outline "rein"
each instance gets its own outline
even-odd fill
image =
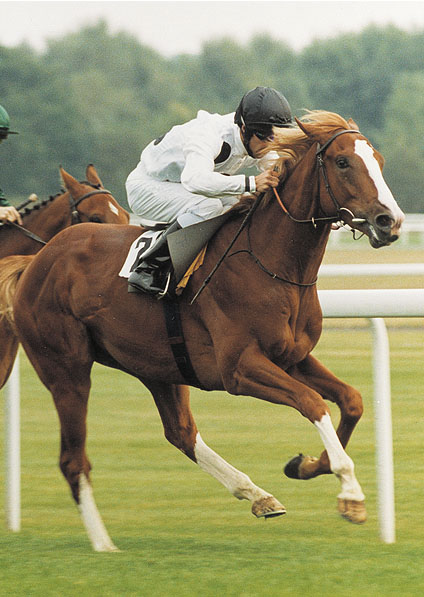
[[[25,235],[39,243],[43,245],[47,245],[46,241],[42,240],[39,236],[15,222],[7,222],[7,225],[9,225],[13,226],[19,230]]]
[[[313,217],[309,219],[298,219],[293,217],[283,203],[275,187],[273,190],[279,204],[283,211],[293,222],[300,223],[311,223],[316,228],[316,222],[334,222],[343,221],[341,214],[342,211],[346,211],[352,216],[352,223],[360,223],[365,221],[364,219],[355,217],[353,213],[347,208],[340,206],[330,186],[323,158],[323,154],[333,141],[340,135],[349,133],[362,134],[357,130],[350,129],[339,131],[327,140],[322,146],[318,143],[316,155],[319,171],[322,175],[326,189],[337,210],[336,216]],[[250,231],[250,225],[252,216],[263,197],[266,193],[261,193],[257,198],[241,225],[237,233],[224,253],[205,280],[198,291],[190,302],[191,305],[198,297],[210,281],[210,280],[227,255],[244,228],[249,224],[247,229],[248,245],[248,249],[239,250],[231,254],[230,257],[240,253],[246,252],[252,257],[257,265],[268,275],[274,279],[293,285],[300,287],[312,287],[317,283],[317,277],[313,282],[305,283],[295,282],[282,277],[268,269],[259,259],[254,253],[251,246]]]
[[[210,281],[212,277],[222,263],[232,247],[240,235],[243,230],[251,219],[259,204],[263,198],[265,194],[263,191],[256,199],[246,215],[236,234],[223,254],[214,267],[190,302],[191,306],[203,291]]]
[[[358,130],[342,130],[335,134],[321,146],[318,144],[316,154],[319,171],[322,175],[327,192],[332,200],[337,210],[336,216],[312,217],[309,219],[298,219],[293,217],[285,206],[276,189],[273,188],[274,195],[283,211],[293,222],[300,223],[311,223],[317,229],[317,222],[330,222],[343,221],[340,214],[343,210],[348,212],[352,217],[352,223],[356,223],[366,221],[360,218],[355,218],[354,214],[347,208],[340,206],[331,188],[328,178],[323,158],[324,152],[335,139],[342,134],[351,133],[361,134]],[[237,251],[229,256],[244,252],[248,253],[259,267],[267,274],[274,279],[300,287],[311,287],[315,285],[318,278],[311,282],[307,283],[302,283],[293,281],[280,276],[267,268],[254,253],[252,249],[250,235],[250,223],[247,231],[248,245],[248,249]]]
[[[315,278],[315,280],[309,283],[305,283],[297,282],[293,281],[278,275],[267,268],[254,253],[251,245],[250,230],[250,222],[247,229],[248,249],[243,249],[233,252],[229,257],[242,253],[248,253],[253,259],[256,264],[267,274],[272,278],[293,285],[300,287],[311,287],[315,285],[318,278]]]

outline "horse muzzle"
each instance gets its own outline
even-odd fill
[[[363,218],[366,220],[357,227],[368,236],[370,244],[373,248],[378,248],[389,245],[398,240],[401,231],[401,227],[404,220],[404,215],[401,211],[397,218],[388,213],[383,213],[371,218]]]

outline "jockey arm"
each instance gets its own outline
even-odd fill
[[[193,136],[187,143],[184,149],[185,165],[181,175],[181,183],[185,189],[192,193],[198,194],[209,197],[216,197],[226,195],[240,195],[247,192],[264,191],[278,184],[278,176],[271,171],[272,164],[278,156],[272,152],[257,161],[256,165],[262,172],[257,176],[246,176],[242,174],[228,175],[214,171],[215,164],[214,159],[220,152],[222,140],[211,135]],[[242,159],[238,168],[241,169],[245,166]]]
[[[203,153],[191,151],[186,154],[186,161],[185,166],[181,174],[181,183],[185,189],[192,193],[203,195],[208,197],[212,197],[226,195],[241,195],[250,189],[250,181],[246,183],[246,176],[242,175],[238,175],[228,176],[214,171],[214,160]]]

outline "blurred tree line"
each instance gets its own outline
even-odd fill
[[[111,35],[105,22],[100,23],[49,42],[46,50],[40,54],[25,44],[12,48],[0,47],[0,102],[9,112],[12,128],[20,132],[20,136],[11,136],[0,148],[0,182],[8,197],[15,200],[35,191],[41,198],[56,193],[60,187],[58,168],[60,164],[75,177],[82,180],[87,163],[94,163],[105,185],[123,205],[127,207],[124,184],[128,173],[135,167],[144,146],[174,125],[194,117],[200,108],[221,113],[233,112],[244,93],[257,85],[273,86],[285,94],[295,115],[300,116],[304,108],[334,111],[347,118],[352,117],[363,132],[386,157],[385,177],[403,209],[408,212],[423,212],[424,146],[424,32],[407,33],[394,27],[368,27],[358,34],[344,34],[327,41],[316,41],[299,53],[268,35],[258,35],[242,46],[226,38],[206,43],[198,55],[180,55],[167,59],[126,33]]]

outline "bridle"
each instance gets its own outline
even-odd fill
[[[75,200],[74,200],[70,194],[69,201],[70,208],[71,214],[71,226],[82,222],[77,207],[83,200],[91,196],[99,194],[107,194],[112,195],[112,193],[105,189],[97,189],[87,193]],[[47,242],[43,240],[37,235],[29,230],[20,225],[13,222],[7,222],[8,225],[11,225],[18,229],[25,235],[39,243],[43,245],[47,245]]]
[[[94,195],[101,194],[107,194],[112,195],[112,193],[105,189],[98,189],[89,192],[78,198],[79,199],[74,200],[70,194],[69,201],[71,213],[71,225],[77,224],[82,222],[77,207],[83,200]]]
[[[324,181],[325,188],[337,211],[337,214],[333,216],[315,217],[311,217],[310,219],[298,219],[293,217],[285,206],[277,190],[274,187],[273,191],[280,206],[286,215],[293,221],[297,223],[311,223],[315,228],[317,222],[343,222],[342,211],[346,211],[351,217],[351,223],[362,223],[366,220],[362,218],[356,218],[350,209],[340,206],[333,192],[330,185],[325,164],[323,157],[326,150],[336,138],[343,134],[353,133],[358,134],[362,134],[357,130],[350,129],[348,130],[342,130],[337,132],[321,146],[318,142],[317,147],[316,154],[319,175],[321,174]],[[318,176],[318,185],[320,184],[320,176]],[[320,195],[320,191],[318,186],[318,198]]]

